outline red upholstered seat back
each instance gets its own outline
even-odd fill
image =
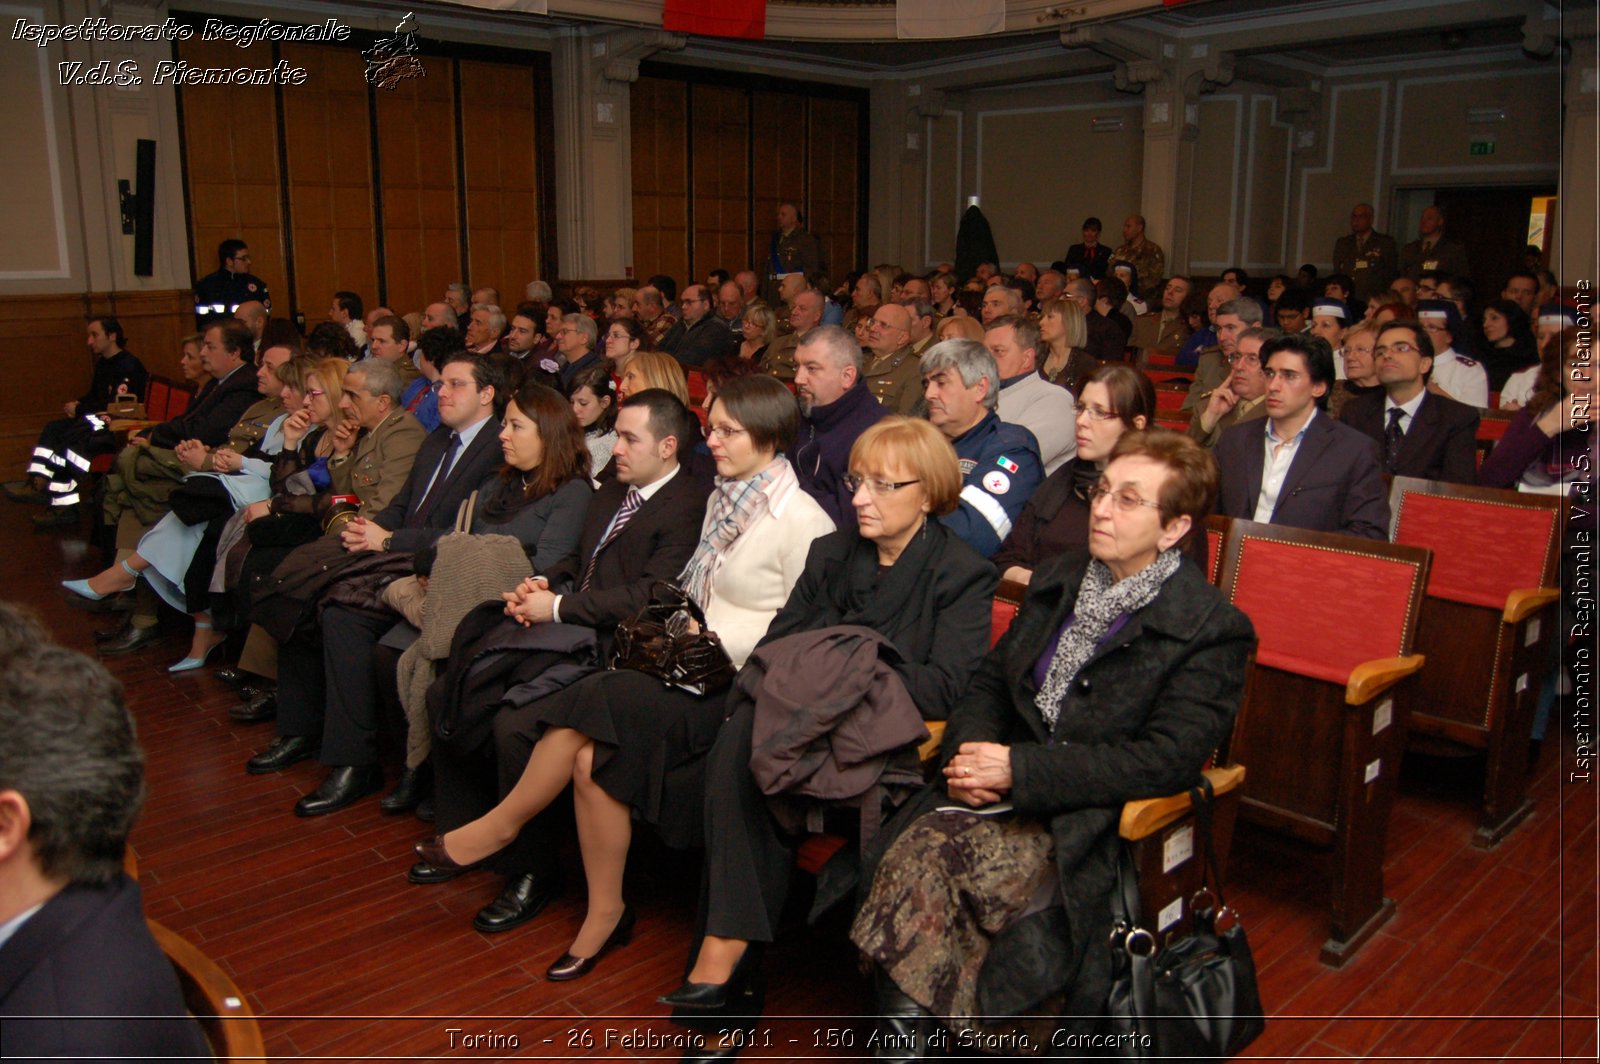
[[[168,420],[185,412],[193,399],[191,393],[185,390],[177,388],[168,388],[166,400],[166,410],[163,420]]]
[[[1355,539],[1351,549],[1280,541],[1244,533],[1226,594],[1253,621],[1259,641],[1256,663],[1344,686],[1357,664],[1408,654],[1411,644],[1410,619],[1415,616],[1416,564],[1361,553]]]
[[[1504,436],[1510,423],[1510,419],[1503,417],[1481,417],[1476,435],[1477,439],[1483,441],[1498,441]]]
[[[1187,396],[1187,391],[1168,388],[1157,388],[1156,393],[1158,414],[1182,409],[1185,400]]]
[[[173,390],[168,382],[158,377],[151,377],[148,383],[145,407],[147,419],[155,421],[164,421],[170,417],[166,412],[171,394]]]
[[[1430,548],[1435,553],[1427,588],[1428,596],[1502,611],[1511,591],[1542,586],[1551,576],[1554,552],[1559,549],[1560,505],[1550,505],[1541,498],[1509,491],[1492,493],[1503,498],[1472,498],[1438,494],[1404,485],[1396,491],[1394,542]]]
[[[707,382],[705,374],[698,370],[690,369],[685,372],[688,392],[692,404],[698,404],[703,401],[707,393]]]
[[[992,602],[991,621],[990,648],[994,647],[1005,633],[1016,616],[1019,607],[1017,603],[997,596]]]

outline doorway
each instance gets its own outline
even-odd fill
[[[1396,190],[1393,216],[1396,221],[1397,240],[1403,244],[1414,238],[1422,210],[1431,204],[1445,212],[1447,237],[1465,244],[1477,305],[1498,297],[1510,272],[1524,267],[1524,249],[1532,242],[1541,248],[1540,268],[1544,268],[1554,233],[1556,188],[1551,185],[1502,186]]]

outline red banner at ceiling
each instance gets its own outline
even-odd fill
[[[766,0],[665,0],[663,10],[663,28],[669,31],[702,35],[752,39],[763,39],[765,34]]]

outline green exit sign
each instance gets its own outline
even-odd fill
[[[1488,156],[1495,154],[1495,141],[1491,140],[1475,140],[1470,143],[1469,150],[1469,156]]]

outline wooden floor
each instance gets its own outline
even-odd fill
[[[384,817],[372,799],[334,816],[300,821],[290,807],[321,780],[321,767],[307,762],[277,776],[249,777],[242,764],[272,738],[272,725],[237,726],[225,716],[231,694],[207,673],[170,678],[164,669],[187,649],[187,629],[176,624],[164,645],[105,663],[125,684],[149,763],[149,799],[133,835],[149,914],[198,944],[235,977],[261,1018],[269,1052],[277,1058],[676,1059],[681,1034],[654,999],[681,977],[699,873],[694,859],[636,859],[628,892],[640,915],[637,938],[584,981],[545,983],[541,972],[568,945],[582,918],[575,889],[530,926],[487,937],[470,928],[471,915],[495,896],[499,882],[486,872],[430,888],[405,882],[411,847],[428,829],[412,817]],[[1276,1059],[1596,1059],[1596,784],[1560,784],[1557,751],[1546,748],[1535,783],[1536,813],[1492,853],[1471,847],[1473,762],[1408,763],[1389,841],[1386,884],[1399,913],[1342,971],[1324,968],[1316,956],[1326,932],[1327,862],[1311,850],[1241,826],[1229,870],[1230,899],[1245,917],[1271,1019],[1249,1056]],[[839,926],[789,933],[770,954],[769,1021],[749,1058],[861,1057],[871,999]],[[103,562],[81,536],[36,534],[27,521],[36,510],[0,501],[0,567],[6,595],[35,604],[64,644],[91,652],[91,631],[106,619],[68,606],[57,580],[92,574]]]

